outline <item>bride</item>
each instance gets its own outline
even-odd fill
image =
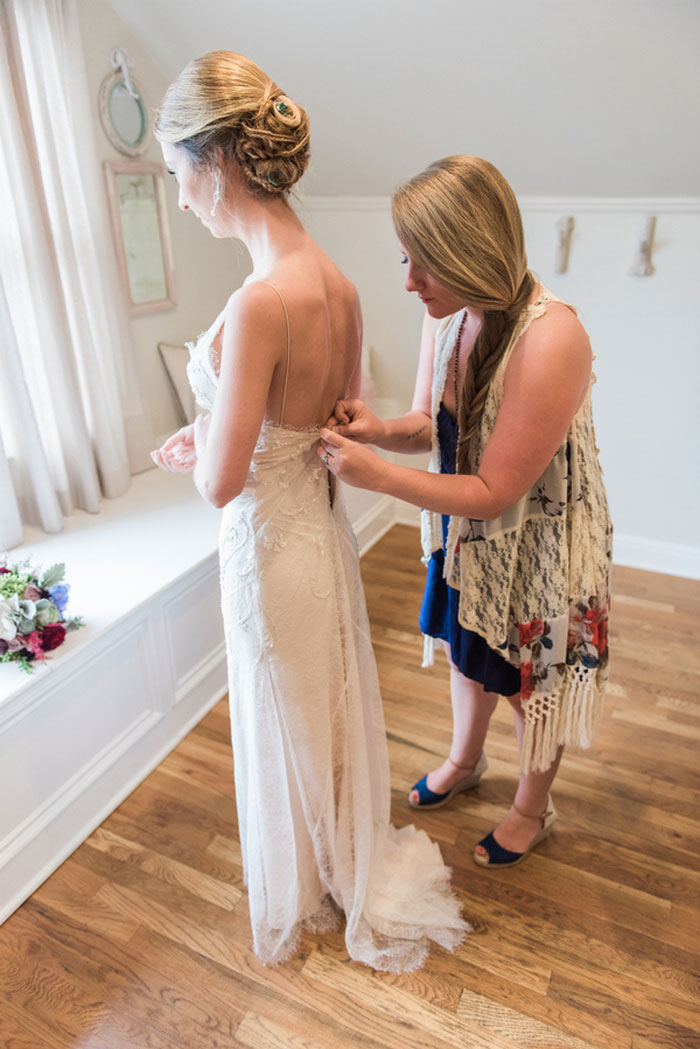
[[[341,499],[317,455],[319,431],[339,397],[357,397],[360,378],[361,316],[356,290],[307,234],[286,198],[309,161],[308,115],[248,58],[219,50],[190,63],[168,89],[155,125],[166,165],[179,184],[179,208],[192,211],[215,237],[234,237],[246,243],[254,270],[191,350],[189,378],[202,413],[152,455],[162,469],[194,470],[194,482],[204,499],[223,509],[220,537],[221,599],[227,646],[237,811],[255,952],[262,962],[276,964],[293,954],[302,928],[330,929],[344,916],[349,956],[381,970],[406,971],[423,964],[429,938],[453,950],[467,932],[437,845],[411,825],[397,831],[389,822],[390,785],[384,721],[354,538]]]

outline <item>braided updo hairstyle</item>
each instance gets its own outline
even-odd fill
[[[460,397],[457,472],[470,473],[469,447],[478,429],[491,381],[519,317],[529,301],[535,281],[527,266],[522,222],[516,198],[508,182],[493,165],[479,157],[460,155],[439,160],[397,189],[392,202],[393,221],[398,235],[408,254],[439,283],[472,306],[484,311],[484,321],[467,363]]]
[[[259,194],[287,194],[304,172],[309,160],[309,121],[305,109],[294,102],[251,60],[234,52],[214,50],[190,62],[168,88],[156,118],[155,135],[158,140],[178,144],[184,149],[195,167],[211,166],[220,151],[224,158],[236,158],[251,190]]]

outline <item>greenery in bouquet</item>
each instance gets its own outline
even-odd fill
[[[80,617],[66,617],[70,585],[64,582],[65,566],[59,563],[42,572],[29,561],[10,563],[6,556],[0,556],[0,663],[15,662],[25,671],[31,672],[33,662],[45,660],[48,652],[58,647],[64,642],[67,632],[83,625]]]

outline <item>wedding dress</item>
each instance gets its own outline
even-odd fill
[[[266,420],[260,431],[243,491],[223,509],[220,536],[221,603],[227,645],[236,802],[255,953],[264,964],[276,964],[293,954],[303,927],[318,931],[336,926],[344,914],[348,955],[375,968],[399,972],[418,968],[425,959],[429,939],[453,950],[468,932],[437,845],[411,824],[397,831],[389,822],[390,788],[385,728],[355,539],[339,491],[331,506],[327,471],[318,458],[318,426],[302,429]],[[211,344],[222,325],[223,313],[190,349],[189,380],[200,408],[211,412],[218,384]]]

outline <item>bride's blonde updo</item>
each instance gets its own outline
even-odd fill
[[[459,154],[436,162],[397,189],[391,204],[395,229],[407,253],[430,275],[467,304],[484,311],[484,321],[468,361],[459,400],[459,421],[458,472],[465,473],[476,466],[469,458],[470,443],[479,426],[491,380],[506,349],[517,320],[529,302],[535,283],[527,264],[521,215],[513,189],[497,168],[482,158]]]
[[[235,158],[253,191],[285,195],[304,173],[309,159],[309,121],[305,109],[294,102],[251,60],[234,52],[214,50],[190,62],[168,88],[156,118],[155,135],[158,140],[181,145],[196,166],[211,166],[222,152],[224,158]]]

